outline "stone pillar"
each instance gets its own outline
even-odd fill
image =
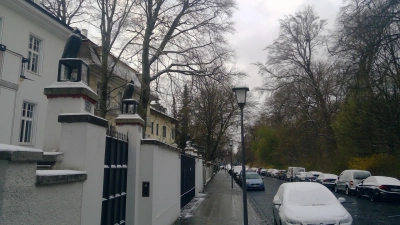
[[[43,147],[44,151],[60,151],[61,124],[57,122],[58,116],[62,113],[77,113],[94,114],[94,105],[98,100],[98,96],[92,89],[82,82],[57,82],[44,89],[44,93],[48,99],[48,104],[45,125],[45,131]]]
[[[59,114],[58,121],[62,124],[61,129],[60,149],[64,154],[63,161],[56,167],[60,169],[66,169],[86,171],[87,175],[87,180],[83,183],[82,201],[81,224],[101,224],[102,199],[104,172],[105,142],[106,144],[106,132],[108,125],[107,120],[90,114],[76,113]]]
[[[201,154],[200,153],[197,157],[196,161],[196,165],[195,169],[196,169],[195,176],[195,180],[196,198],[199,194],[204,192],[203,173],[203,159]]]
[[[123,133],[127,133],[128,137],[128,160],[127,183],[126,210],[126,224],[130,224],[139,225],[138,218],[139,220],[139,205],[138,207],[139,202],[138,197],[141,196],[140,189],[141,191],[141,186],[139,169],[140,165],[140,149],[141,145],[142,129],[145,125],[144,120],[137,114],[123,114],[115,118],[116,127],[117,131]]]

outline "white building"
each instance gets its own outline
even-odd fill
[[[46,97],[43,93],[44,88],[56,82],[57,78],[58,62],[61,57],[66,40],[71,32],[70,28],[51,15],[33,1],[29,0],[0,0],[0,7],[0,118],[0,143],[14,145],[26,146],[43,149],[43,145],[47,104],[48,102]],[[23,63],[23,58],[27,59],[27,63]],[[7,48],[4,52],[4,46]],[[23,76],[30,79],[24,79]]]

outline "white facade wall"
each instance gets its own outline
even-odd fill
[[[19,135],[23,101],[27,101],[36,104],[33,131],[34,131],[33,142],[28,146],[43,149],[43,144],[47,103],[47,98],[43,93],[44,87],[48,86],[56,82],[57,78],[58,61],[61,57],[65,43],[71,31],[54,20],[24,0],[0,0],[0,15],[2,26],[2,30],[0,39],[2,44],[7,46],[7,51],[3,53],[4,57],[0,59],[2,67],[0,70],[0,79],[9,82],[18,87],[17,91],[0,85],[0,105],[2,106],[0,110],[0,143],[16,145],[19,145]],[[41,40],[40,53],[39,73],[37,74],[25,71],[24,75],[35,81],[25,80],[21,81],[19,77],[21,72],[21,62],[22,56],[28,59],[28,47],[30,34]]]
[[[176,149],[162,145],[155,145],[146,144],[142,145],[141,156],[140,175],[141,183],[146,181],[150,182],[150,197],[144,197],[140,196],[139,201],[140,208],[139,211],[139,224],[144,225],[148,224],[157,225],[173,224],[180,215],[180,163],[179,153]]]

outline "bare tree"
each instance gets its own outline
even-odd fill
[[[268,58],[266,64],[257,63],[261,74],[265,75],[267,79],[265,84],[262,89],[272,91],[288,86],[295,107],[309,117],[308,120],[314,123],[317,127],[321,126],[319,135],[324,137],[331,142],[331,146],[335,149],[335,139],[333,130],[331,126],[332,122],[332,116],[336,109],[339,95],[340,86],[336,79],[339,75],[335,72],[340,70],[334,70],[337,64],[333,63],[327,63],[317,59],[321,57],[318,52],[324,46],[326,39],[324,32],[324,27],[327,21],[319,19],[313,7],[308,5],[302,11],[294,13],[296,15],[290,15],[279,21],[280,25],[280,34],[273,44],[267,47],[268,53]]]
[[[130,30],[137,38],[132,41],[132,59],[138,59],[138,66],[142,69],[141,91],[139,113],[147,121],[147,107],[149,104],[151,83],[155,81],[163,75],[174,76],[176,74],[196,76],[213,76],[219,72],[224,62],[230,59],[232,52],[227,48],[224,34],[232,31],[232,23],[230,20],[235,4],[233,0],[148,0],[146,1],[138,1],[138,5],[135,9],[135,19]]]
[[[66,24],[71,26],[72,25],[86,20],[87,18],[87,13],[86,12],[89,0],[42,0],[41,4],[45,7],[44,8],[56,17]]]
[[[101,81],[100,90],[99,111],[99,116],[104,118],[107,113],[107,101],[111,91],[107,89],[109,82],[113,80],[116,76],[115,72],[118,64],[127,47],[135,37],[135,36],[126,39],[124,35],[127,28],[132,10],[135,4],[134,1],[128,0],[121,0],[117,1],[111,0],[96,0],[96,5],[91,8],[98,10],[96,15],[99,19],[101,36]],[[109,57],[111,52],[116,54],[116,56]],[[131,78],[127,77],[128,81]]]

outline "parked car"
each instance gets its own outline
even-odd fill
[[[294,180],[296,176],[297,175],[301,172],[305,172],[306,171],[305,168],[301,167],[288,167],[286,180],[291,181],[291,182],[294,181]]]
[[[400,200],[400,181],[396,178],[381,176],[370,176],[364,180],[359,183],[356,188],[356,193],[357,197],[366,196],[372,201],[376,201],[384,199],[393,199]]]
[[[317,182],[325,186],[330,189],[333,189],[335,185],[336,179],[337,181],[338,176],[334,174],[328,174],[324,173],[320,175],[319,175],[315,182]]]
[[[272,178],[276,178],[277,174],[279,171],[278,169],[276,169],[272,170],[272,172],[270,173],[270,177]]]
[[[305,181],[311,182],[315,182],[316,178],[318,178],[319,175],[323,173],[322,172],[314,171],[311,171],[307,172],[305,179]]]
[[[353,220],[351,216],[343,206],[341,203],[345,202],[345,198],[336,198],[332,192],[320,184],[312,182],[306,182],[302,183],[285,183],[280,186],[273,200],[273,210],[274,224],[290,225],[299,224],[332,224],[351,225]]]
[[[300,172],[295,176],[294,181],[294,182],[298,182],[305,181],[307,174],[307,172]]]
[[[362,180],[367,178],[371,176],[371,174],[369,171],[359,170],[344,170],[339,176],[335,183],[334,191],[336,192],[343,191],[348,195],[355,192],[357,184],[359,184]]]
[[[258,173],[254,172],[247,172],[246,170],[246,182],[241,182],[246,186],[242,186],[242,188],[246,187],[248,191],[249,190],[260,190],[264,191],[265,189],[265,188],[264,184],[263,179]]]
[[[265,176],[266,176],[267,170],[268,169],[261,169],[260,174],[260,175]]]
[[[280,179],[284,178],[286,175],[286,171],[284,170],[279,170],[275,178]]]
[[[243,180],[242,175],[242,171],[240,171],[238,177],[237,183],[241,186],[242,186]],[[251,170],[252,169],[247,168],[246,169],[246,177],[248,173],[256,173]]]
[[[270,177],[272,172],[276,169],[271,168],[269,169],[267,169],[266,176]]]

